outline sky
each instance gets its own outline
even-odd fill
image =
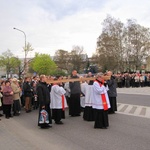
[[[24,58],[23,48],[25,44],[25,37],[23,33],[17,30],[13,30],[14,27],[21,30],[25,32],[26,36],[26,41],[31,44],[34,51],[29,53],[27,57],[34,57],[35,52],[49,54],[53,56],[57,50],[61,49],[66,50],[70,52],[73,48],[73,46],[78,46],[83,47],[85,54],[86,52],[90,58],[96,50],[96,44],[98,36],[101,34],[102,28],[102,21],[106,18],[108,14],[117,19],[125,23],[127,19],[136,19],[139,24],[146,27],[150,27],[150,1],[148,0],[108,0],[0,0],[0,55],[5,52],[9,49],[14,55],[19,57]]]

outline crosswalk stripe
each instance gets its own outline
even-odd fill
[[[130,114],[134,114],[137,108],[136,106],[132,106],[134,107],[130,106],[132,107],[130,111],[129,112]]]
[[[137,116],[141,117],[150,118],[150,107],[142,106],[138,105],[134,105],[128,104],[118,103],[117,106],[118,111],[116,112],[123,114]]]
[[[139,115],[141,115],[145,116],[146,112],[146,108],[142,108],[142,109]]]
[[[121,108],[120,112],[125,112],[125,111],[128,106],[129,105],[124,105],[122,109]]]

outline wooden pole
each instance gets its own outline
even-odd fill
[[[63,79],[59,79],[61,80],[57,79],[59,80],[47,79],[47,83],[49,84],[54,83],[61,83],[64,82],[62,83],[68,82],[72,82],[79,81],[80,82],[85,81],[89,81],[97,79],[95,77],[91,77],[87,78],[88,77],[84,78],[86,77],[79,77],[81,78],[77,78]],[[110,78],[110,76],[103,76],[102,78],[105,80],[109,80]]]

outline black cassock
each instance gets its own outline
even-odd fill
[[[49,123],[47,124],[52,124],[51,114],[50,105],[50,94],[47,84],[44,82],[39,82],[37,86],[37,93],[39,104],[39,116],[40,118],[40,113],[42,109],[42,106],[45,106],[45,108],[44,108],[47,112],[49,116]],[[43,126],[47,126],[46,122],[45,124],[39,124],[39,117],[38,119],[38,126],[45,127]]]

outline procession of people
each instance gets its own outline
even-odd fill
[[[84,121],[94,121],[94,128],[107,129],[109,126],[109,114],[113,114],[117,109],[117,90],[116,92],[117,84],[116,79],[113,75],[111,71],[106,72],[110,79],[104,80],[104,73],[97,73],[94,77],[90,72],[86,77],[86,80],[82,79],[83,80],[74,80],[80,78],[78,75],[77,70],[73,70],[70,78],[73,80],[64,83],[62,81],[62,76],[50,77],[45,76],[47,75],[34,76],[33,78],[27,77],[21,82],[15,78],[4,81],[1,82],[0,97],[0,104],[2,113],[0,113],[0,116],[5,116],[6,119],[9,119],[11,117],[20,116],[23,109],[27,113],[31,113],[35,109],[39,109],[38,117],[38,121],[37,123],[40,128],[51,128],[54,120],[55,125],[61,125],[65,123],[61,120],[65,118],[65,110],[68,109],[68,113],[70,117],[80,117],[83,111],[83,117],[82,115]],[[50,79],[55,82],[50,83],[46,82]],[[91,81],[90,77],[93,77],[96,79]]]

